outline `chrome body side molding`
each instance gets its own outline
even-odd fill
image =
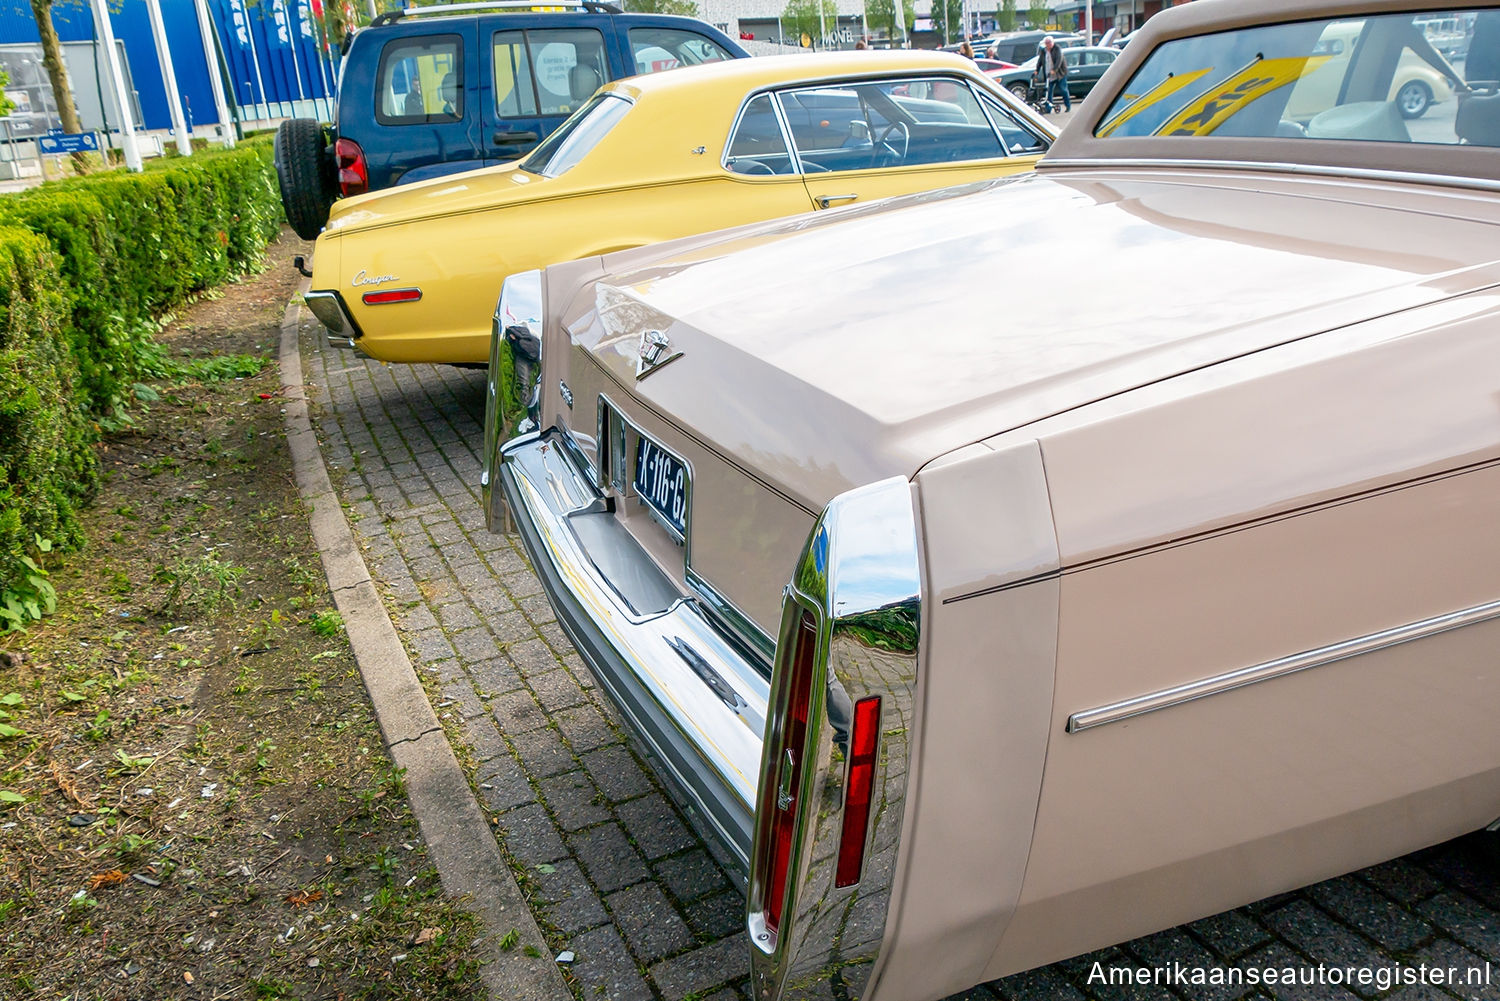
[[[1500,599],[1259,664],[1073,714],[1068,719],[1066,731],[1075,733],[1285,676],[1500,617]]]

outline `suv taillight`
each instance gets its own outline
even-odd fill
[[[774,767],[763,791],[762,809],[771,815],[770,844],[765,854],[767,871],[764,875],[764,918],[768,929],[777,930],[782,919],[800,804],[804,755],[806,751],[809,713],[818,637],[814,617],[804,610],[794,635],[795,647],[790,659],[791,676],[787,683],[788,699],[785,709],[782,745],[777,750]]]
[[[361,148],[355,141],[343,137],[336,140],[334,149],[340,193],[346,197],[365,193],[368,189],[368,171],[365,156]]]

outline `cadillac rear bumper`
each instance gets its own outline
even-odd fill
[[[500,480],[509,512],[563,627],[631,726],[662,762],[662,771],[698,826],[718,838],[736,860],[743,877],[748,871],[769,684],[753,662],[711,619],[694,598],[684,596],[617,521],[561,433],[551,430],[514,439],[501,449]]]

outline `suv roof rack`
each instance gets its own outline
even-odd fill
[[[426,6],[412,6],[380,14],[370,23],[369,27],[378,27],[394,23],[408,17],[443,15],[460,12],[473,12],[503,10],[519,10],[545,12],[552,12],[572,9],[590,13],[621,14],[623,10],[614,4],[595,0],[486,0],[485,2],[437,3]]]

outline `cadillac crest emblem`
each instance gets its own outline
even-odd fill
[[[672,361],[682,356],[682,352],[672,352],[669,337],[661,331],[649,328],[641,334],[638,352],[636,378],[640,380]]]

